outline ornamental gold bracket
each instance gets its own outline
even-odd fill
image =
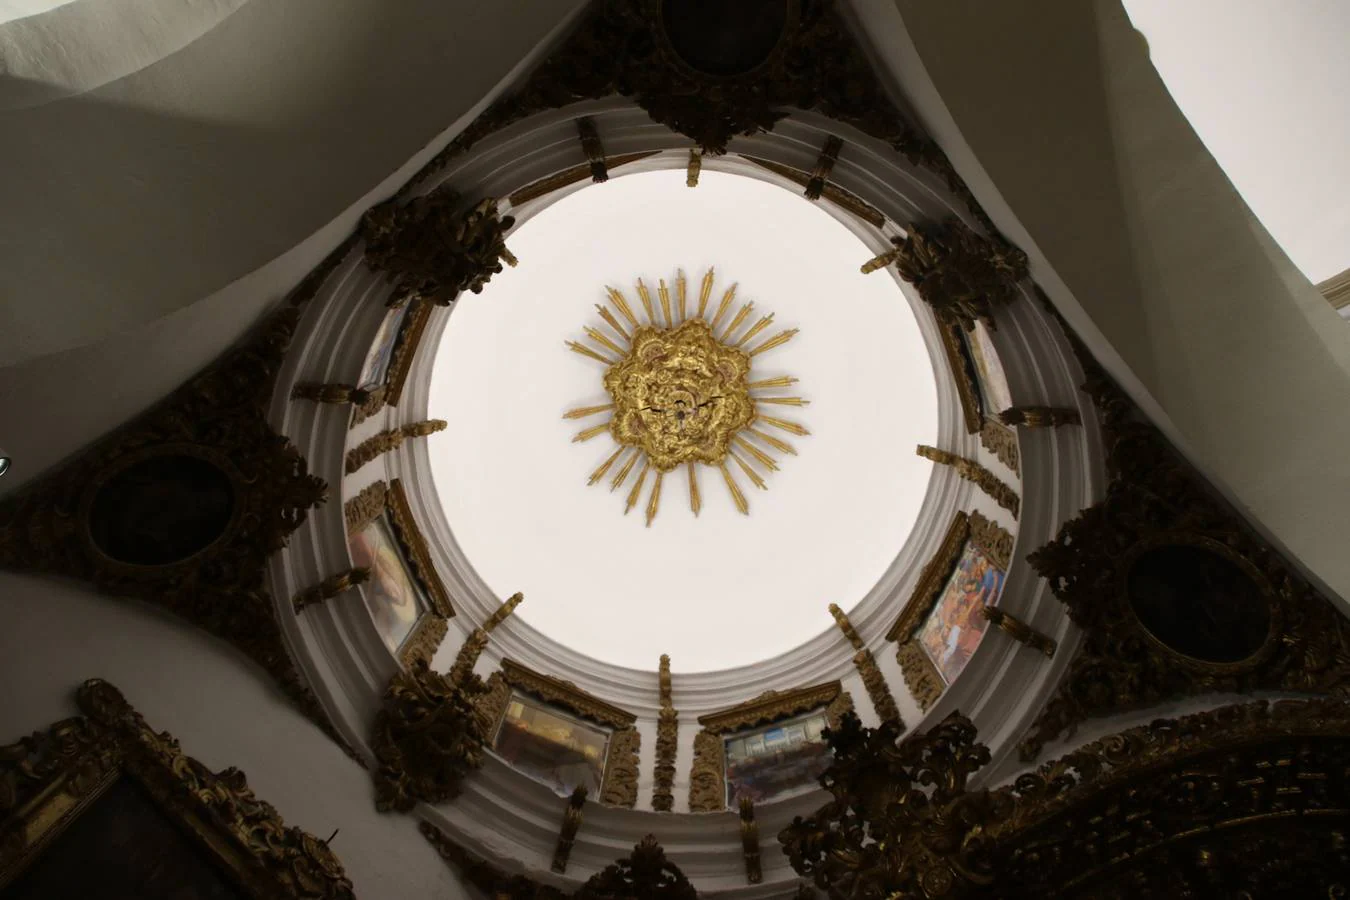
[[[604,148],[594,122],[588,117],[582,117],[577,120],[577,128],[582,149],[587,159],[591,176],[593,183],[602,183],[608,180],[608,175]]]
[[[1057,649],[1057,641],[1032,627],[1013,615],[993,606],[983,606],[980,611],[983,617],[1013,639],[1044,654],[1048,658],[1053,658]]]
[[[505,621],[524,600],[523,593],[517,592],[501,604],[484,622],[481,626],[473,630],[461,646],[451,670],[451,677],[455,680],[463,680],[473,671],[482,652],[487,646],[491,632]]]
[[[748,796],[742,795],[739,802],[739,823],[747,881],[751,884],[760,884],[763,878],[760,851],[759,829],[755,817],[753,800]]]
[[[345,474],[352,474],[379,456],[397,449],[407,438],[424,437],[446,430],[447,422],[438,418],[414,423],[409,423],[396,428],[382,431],[366,440],[348,452],[345,459]]]
[[[363,567],[354,567],[327,577],[317,584],[298,593],[293,597],[292,604],[297,615],[306,608],[338,596],[368,581],[371,574],[370,569]]]
[[[566,872],[568,860],[578,832],[583,820],[582,812],[588,793],[587,788],[580,786],[574,789],[564,810],[562,822],[551,865],[551,871],[561,874]]]
[[[824,144],[812,172],[804,193],[807,199],[814,201],[819,200],[828,183],[829,177],[844,143],[841,138],[831,135]]]
[[[668,812],[672,810],[674,799],[673,792],[678,736],[678,715],[673,705],[669,655],[660,656],[659,669],[660,709],[658,716],[656,746],[656,754],[652,807],[658,811]]]
[[[828,608],[839,627],[854,649],[853,661],[866,689],[875,710],[882,721],[901,721],[900,713],[884,676],[872,655],[844,612],[838,605],[831,603]]]
[[[1020,499],[1016,491],[979,463],[953,453],[925,445],[919,445],[916,450],[917,455],[939,464],[952,467],[961,478],[971,482],[994,500],[998,505],[1007,510],[1016,518],[1020,510]]]

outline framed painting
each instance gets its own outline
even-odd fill
[[[493,740],[494,752],[513,767],[544,783],[561,796],[568,796],[578,787],[584,787],[590,796],[599,796],[603,780],[611,731],[516,691],[512,694]]]
[[[349,550],[353,567],[368,569],[371,577],[359,587],[376,629],[385,645],[406,667],[419,660],[429,663],[447,630],[447,619],[454,615],[446,589],[431,562],[429,550],[416,524],[400,480],[388,484],[380,482],[368,487],[345,505]]]
[[[950,685],[964,668],[982,639],[988,624],[981,611],[985,605],[994,605],[1001,591],[1004,574],[977,545],[967,542],[941,594],[918,632],[917,638],[945,683]]]
[[[369,400],[354,410],[352,421],[353,427],[373,415],[386,406],[397,406],[414,357],[419,346],[433,309],[432,305],[418,299],[410,299],[399,307],[388,311],[363,363],[359,386],[371,393]]]
[[[69,897],[97,897],[106,900],[266,900],[303,897],[312,900],[354,900],[352,885],[326,843],[285,824],[270,805],[254,797],[238,769],[213,772],[183,753],[172,736],[151,730],[116,688],[98,679],[83,683],[76,697],[84,716],[64,720],[0,750],[0,896],[6,900],[46,900]]]
[[[816,785],[819,776],[830,764],[830,750],[822,735],[829,723],[823,708],[806,715],[723,737],[723,750],[725,759],[726,805],[735,809],[741,798],[747,797],[757,804],[771,801]]]
[[[964,332],[965,340],[978,380],[984,417],[996,417],[1001,412],[1011,407],[1013,403],[1008,387],[1006,375],[985,323],[977,321],[973,330]]]
[[[385,316],[364,361],[359,379],[358,386],[366,390],[372,390],[385,384],[394,351],[403,323],[407,316],[410,304],[406,303],[399,307],[388,311]]]

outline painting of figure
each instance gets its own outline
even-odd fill
[[[368,568],[372,575],[362,588],[377,629],[390,651],[397,652],[418,619],[427,608],[426,602],[412,575],[385,517],[381,516],[361,530],[350,535],[349,545],[353,566]]]
[[[513,693],[493,743],[494,751],[513,767],[544,783],[561,796],[568,796],[576,787],[585,787],[592,799],[599,799],[610,733],[601,726],[589,723],[521,694]]]
[[[986,554],[972,543],[967,543],[954,571],[918,634],[918,639],[946,683],[950,684],[962,671],[982,639],[987,623],[980,611],[982,607],[996,602],[1002,587],[1004,572],[992,563]]]
[[[724,739],[727,805],[735,809],[742,795],[759,804],[816,784],[819,776],[829,765],[831,752],[822,735],[827,723],[824,713],[819,712],[750,731],[738,732]]]
[[[362,368],[359,385],[363,389],[370,390],[384,384],[394,348],[410,303],[404,303],[401,307],[388,311],[366,357]]]
[[[980,384],[982,402],[985,416],[993,417],[1013,405],[1007,382],[1006,375],[985,325],[981,322],[977,322],[973,331],[965,333],[966,339]]]

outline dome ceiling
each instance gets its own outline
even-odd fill
[[[502,596],[521,589],[529,599],[516,615],[570,648],[604,662],[648,670],[667,652],[681,671],[709,671],[753,663],[786,651],[832,626],[826,605],[853,606],[873,587],[905,544],[924,497],[931,465],[909,450],[937,434],[937,404],[932,365],[910,307],[892,279],[858,274],[869,248],[821,209],[771,184],[720,172],[705,172],[697,189],[687,189],[683,171],[631,174],[563,199],[516,228],[509,243],[522,264],[495,277],[489,292],[460,298],[436,355],[429,412],[450,421],[450,437],[432,450],[432,472],[455,539],[483,581]],[[686,273],[689,313],[695,313],[704,273],[712,266],[716,277],[705,315],[712,320],[729,285],[738,285],[721,330],[748,301],[756,303],[735,331],[738,339],[770,311],[775,319],[745,346],[754,349],[784,330],[799,329],[791,343],[752,357],[751,381],[795,377],[800,381],[762,394],[804,397],[810,407],[765,406],[760,413],[807,425],[805,437],[779,432],[797,455],[758,444],[779,460],[772,472],[748,451],[739,454],[766,482],[761,491],[733,459],[726,460],[751,513],[744,517],[717,467],[700,465],[700,511],[694,515],[684,471],[665,477],[659,515],[645,528],[653,474],[635,505],[626,502],[640,472],[630,471],[621,490],[608,491],[623,459],[589,490],[587,480],[617,449],[597,418],[563,419],[568,410],[613,403],[603,381],[607,364],[567,350],[566,341],[584,337],[583,325],[601,326],[595,305],[605,303],[620,316],[605,288],[620,288],[639,319],[646,320],[634,283],[643,277],[659,319],[659,279],[665,279],[675,308],[677,272]],[[617,354],[590,341],[602,357]]]

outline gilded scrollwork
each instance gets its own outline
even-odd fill
[[[964,424],[968,434],[981,433],[985,419],[979,385],[977,381],[973,362],[970,358],[961,322],[952,320],[938,320],[937,326],[944,352],[961,404]]]
[[[1081,416],[1077,409],[1060,407],[1036,406],[1016,406],[1000,412],[999,419],[1004,425],[1034,428],[1055,428],[1067,425],[1082,425]]]
[[[411,304],[396,338],[383,384],[369,390],[368,399],[354,410],[352,418],[352,428],[386,407],[397,407],[413,361],[435,305],[417,298],[406,301]]]
[[[1020,460],[1017,434],[1012,430],[994,419],[986,419],[979,432],[981,444],[984,448],[994,454],[996,458],[1015,474],[1020,474]]]
[[[441,306],[450,305],[462,291],[480,292],[493,275],[502,271],[503,263],[515,265],[514,258],[505,247],[505,234],[515,224],[512,216],[499,217],[495,200],[485,199],[470,206],[455,192],[442,188],[404,202],[395,199],[373,206],[361,219],[359,233],[366,241],[365,258],[370,268],[391,273],[398,284],[389,301],[391,307],[415,298]]]
[[[546,702],[553,703],[575,714],[618,730],[625,729],[635,724],[636,716],[592,695],[569,682],[536,672],[510,659],[502,659],[501,673],[505,681],[512,687],[533,695]]]
[[[511,686],[499,672],[495,672],[486,680],[486,691],[475,698],[475,713],[479,728],[486,738],[490,738],[494,733],[505,711],[511,695]]]
[[[983,606],[980,611],[984,619],[1015,640],[1040,652],[1048,658],[1053,658],[1057,650],[1057,641],[1030,626],[1014,615],[994,606]]]
[[[721,734],[704,729],[695,735],[690,781],[689,808],[691,812],[711,812],[725,809],[725,762]]]
[[[448,631],[448,622],[446,618],[433,612],[422,615],[414,625],[411,632],[399,650],[400,663],[405,667],[411,667],[419,663],[424,663],[429,666],[434,658]]]
[[[921,710],[927,711],[939,698],[945,689],[945,683],[926,652],[916,640],[908,639],[897,647],[897,660],[900,664],[906,685]]]
[[[297,615],[306,608],[333,598],[367,582],[371,576],[370,569],[362,567],[348,569],[325,578],[318,583],[297,593],[292,599],[292,605]]]
[[[374,773],[377,809],[409,812],[418,802],[441,803],[458,796],[464,777],[482,765],[482,751],[488,736],[484,731],[477,702],[488,688],[476,675],[458,682],[431,670],[421,661],[393,675],[374,725],[371,743],[378,765]]]
[[[888,640],[904,643],[923,622],[940,596],[943,589],[955,568],[965,545],[971,533],[971,514],[959,511],[955,515],[936,552],[922,570],[914,591],[887,635]]]
[[[660,710],[658,715],[652,807],[656,810],[668,812],[673,808],[673,788],[676,764],[678,729],[678,715],[673,704],[669,655],[660,656],[659,669]]]
[[[881,720],[900,720],[899,710],[884,676],[870,651],[866,647],[862,639],[841,608],[836,604],[831,603],[828,608],[843,633],[855,650],[853,661],[876,712]]]
[[[1020,498],[1015,490],[978,462],[953,453],[925,445],[919,445],[916,451],[918,455],[939,464],[952,467],[960,477],[974,484],[992,499],[1001,507],[1007,510],[1016,518],[1020,510]]]
[[[640,735],[635,726],[628,726],[612,733],[606,756],[604,779],[601,789],[600,803],[608,806],[632,808],[636,805],[640,762]]]
[[[1012,561],[1014,538],[1009,532],[977,511],[973,511],[968,514],[969,540],[987,556],[992,563],[1005,571],[1009,569]]]
[[[547,195],[555,191],[593,176],[590,163],[579,164],[533,182],[514,192],[507,198],[512,208],[517,208],[531,201]],[[606,171],[609,172],[621,166],[655,155],[661,151],[647,151],[643,152],[609,156],[605,158]]]
[[[388,484],[382,480],[364,488],[344,505],[344,516],[348,532],[357,532],[371,523],[384,512],[387,502]]]
[[[1350,784],[1340,775],[1350,763],[1350,706],[1341,700],[1326,698],[1249,703],[1151,723],[1096,741],[994,790],[969,790],[967,780],[990,760],[969,721],[956,712],[931,730],[899,741],[892,723],[866,730],[853,717],[828,735],[835,759],[820,781],[836,798],[809,817],[797,819],[779,835],[793,867],[833,897],[945,898],[1100,897],[1112,898],[1341,896],[1350,882],[1350,847],[1343,836],[1350,823]]]
[[[392,429],[386,429],[372,436],[347,452],[344,469],[346,474],[352,474],[381,455],[397,449],[406,439],[425,436],[445,430],[447,423],[443,420],[436,419],[402,425]]]
[[[84,716],[64,720],[0,749],[0,888],[8,883],[41,853],[50,839],[78,817],[106,786],[121,776],[130,776],[150,794],[162,810],[229,874],[246,896],[263,900],[286,898],[318,900],[353,900],[352,884],[328,844],[284,822],[271,805],[255,797],[238,769],[215,772],[183,753],[177,741],[166,733],[153,731],[114,686],[95,678],[80,686],[76,699]]]

